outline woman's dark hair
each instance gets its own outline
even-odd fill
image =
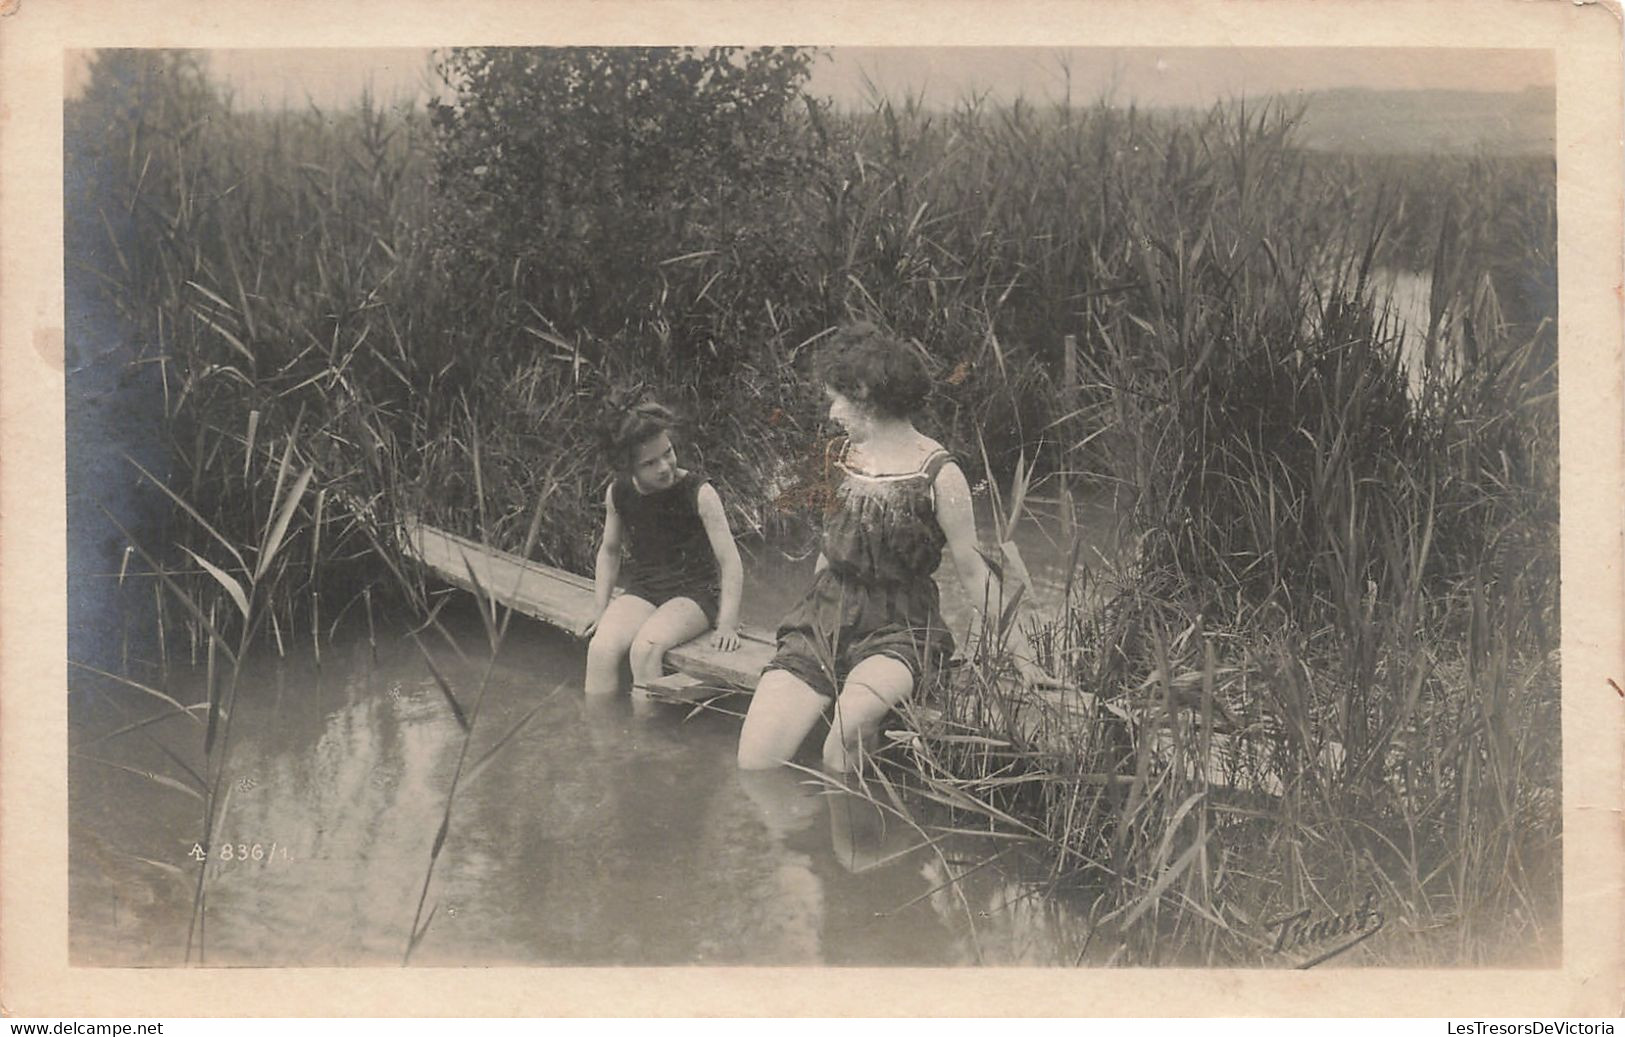
[[[920,411],[929,395],[931,380],[926,364],[914,349],[867,321],[840,327],[815,359],[815,374],[823,384],[887,418],[910,418]]]
[[[631,469],[635,452],[643,444],[664,432],[669,432],[680,425],[677,416],[668,408],[658,402],[646,401],[627,407],[613,407],[606,424],[605,443],[611,465],[618,471],[625,472]]]

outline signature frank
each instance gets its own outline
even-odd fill
[[[1309,954],[1310,958],[1294,967],[1305,969],[1322,963],[1350,949],[1378,932],[1385,923],[1385,917],[1376,905],[1376,892],[1368,891],[1358,908],[1344,914],[1316,919],[1309,908],[1266,922],[1265,931],[1277,931],[1271,951],[1277,954]]]

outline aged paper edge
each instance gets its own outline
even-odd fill
[[[1618,5],[1515,0],[1195,2],[707,2],[703,0],[537,4],[363,0],[342,5],[224,2],[26,0],[0,23],[0,443],[0,1010],[13,1015],[1192,1015],[1614,1015],[1622,1007],[1625,828],[1621,821],[1625,704],[1605,681],[1625,682],[1622,454],[1621,267],[1621,37]],[[1562,968],[1538,970],[1329,970],[1324,972],[760,969],[86,969],[67,966],[67,903],[61,177],[63,52],[97,46],[299,47],[489,44],[835,43],[878,45],[1504,47],[1550,49],[1557,55],[1562,439],[1565,901]]]

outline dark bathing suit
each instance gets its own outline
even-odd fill
[[[615,479],[610,496],[622,524],[624,549],[621,582],[624,592],[642,599],[657,607],[674,598],[690,598],[700,607],[709,623],[715,625],[720,591],[719,567],[698,509],[698,493],[705,480],[690,471],[666,489],[643,495],[627,476]]]
[[[787,670],[824,696],[833,697],[851,669],[865,658],[882,654],[908,665],[917,683],[951,657],[954,642],[941,617],[938,588],[932,575],[939,566],[946,541],[936,517],[933,490],[935,477],[952,456],[940,447],[913,472],[875,476],[852,467],[848,461],[849,443],[841,440],[832,450],[831,476],[840,477],[822,535],[822,551],[829,565],[817,574],[809,594],[784,618],[778,630],[779,650],[766,669]]]

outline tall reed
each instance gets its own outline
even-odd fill
[[[1120,227],[1120,245],[1091,247],[1083,282],[1127,287],[1091,301],[1080,350],[1093,413],[1108,421],[1094,441],[1111,476],[1132,490],[1139,547],[1114,572],[1089,574],[1112,591],[1102,613],[1075,602],[1035,640],[1083,697],[1033,697],[981,660],[943,691],[944,724],[909,742],[909,762],[930,798],[1050,844],[1058,880],[1092,893],[1098,918],[1130,961],[1273,961],[1268,920],[1303,910],[1342,915],[1369,889],[1398,920],[1382,960],[1494,960],[1525,940],[1555,947],[1558,777],[1554,403],[1542,351],[1545,326],[1509,323],[1462,286],[1484,283],[1447,219],[1438,227],[1433,340],[1445,313],[1473,329],[1477,350],[1434,357],[1414,384],[1402,366],[1406,334],[1378,297],[1373,269],[1394,214],[1383,191],[1371,191],[1340,233],[1321,236],[1316,220],[1339,207],[1291,144],[1293,112],[1237,106],[1141,139],[1149,157],[1102,169],[1102,195],[1122,200],[1106,223]]]

